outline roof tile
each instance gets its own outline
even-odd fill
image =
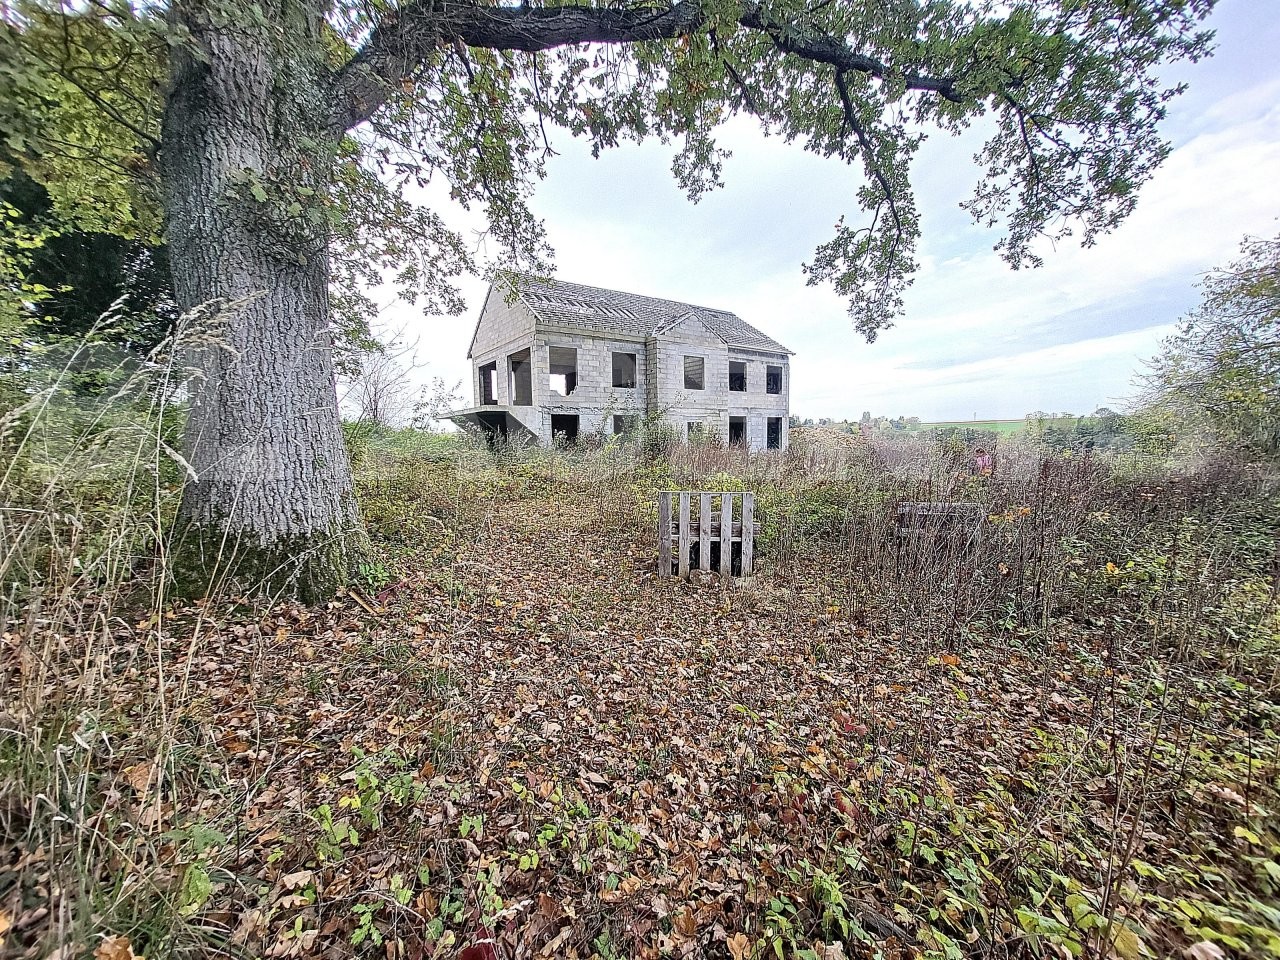
[[[665,323],[693,314],[728,345],[771,352],[790,353],[788,349],[739,317],[732,312],[685,303],[561,281],[547,281],[521,276],[517,282],[519,297],[544,322],[605,332],[650,337]]]

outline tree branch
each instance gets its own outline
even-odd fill
[[[746,83],[732,62],[722,49],[716,32],[713,27],[709,33],[713,49],[740,92],[747,110],[752,114],[758,116],[763,116],[752,91]]]
[[[857,72],[883,78],[892,72],[887,64],[865,55],[852,51],[842,39],[791,25],[791,30],[784,30],[784,24],[767,16],[761,5],[748,5],[738,22],[742,27],[766,33],[778,49],[803,59],[831,65],[839,72]],[[954,78],[935,78],[904,71],[902,78],[907,89],[934,93],[951,102],[962,103],[964,98],[956,88]]]
[[[532,7],[479,6],[465,0],[415,0],[400,11],[387,16],[372,33],[364,47],[333,77],[332,131],[345,131],[367,120],[442,47],[459,42],[471,47],[531,52],[584,43],[618,44],[666,40],[706,30],[709,20],[697,0],[680,0],[668,8]],[[828,64],[841,71],[853,71],[884,77],[892,72],[888,64],[851,50],[842,38],[827,35],[811,28],[786,28],[756,4],[749,4],[737,21],[743,27],[767,34],[779,50],[803,59]],[[963,102],[952,78],[931,78],[909,72],[902,77],[908,89],[934,93],[952,102]]]
[[[874,147],[858,119],[845,79],[845,70],[837,69],[835,73],[835,81],[841,102],[844,120],[855,135],[859,143],[861,153],[870,172],[880,187],[894,223],[895,237],[892,250],[895,254],[903,234],[903,228],[897,205],[897,196],[888,180],[874,151]]]

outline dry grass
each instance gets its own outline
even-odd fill
[[[1181,472],[1159,462],[1046,458],[1033,449],[1005,451],[995,479],[972,478],[950,452],[915,443],[798,448],[782,456],[683,446],[654,461],[620,445],[589,452],[366,449],[360,461],[363,506],[387,558],[354,593],[322,609],[220,601],[189,608],[165,603],[159,538],[171,494],[157,416],[148,413],[119,434],[137,447],[67,445],[59,460],[14,444],[11,471],[54,463],[43,486],[23,482],[7,513],[2,826],[14,852],[0,870],[6,949],[29,956],[74,956],[106,943],[152,957],[207,954],[449,956],[470,945],[470,956],[758,956],[841,949],[848,955],[1022,956],[1068,949],[1129,957],[1136,941],[1159,955],[1206,937],[1242,954],[1280,950],[1268,932],[1275,855],[1277,626],[1267,479],[1220,463]],[[754,488],[761,504],[763,572],[747,585],[661,580],[653,572],[654,490]],[[934,531],[905,542],[892,533],[899,500],[963,500],[982,504],[981,537]],[[94,486],[106,463],[119,468],[111,486]]]

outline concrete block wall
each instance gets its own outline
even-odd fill
[[[646,341],[645,348],[645,367],[647,374],[644,386],[645,407],[647,411],[654,411],[659,409],[658,383],[659,379],[657,375],[659,352],[659,343],[655,338],[651,338]]]
[[[605,407],[613,405],[631,410],[644,409],[647,377],[647,355],[645,343],[642,339],[591,336],[543,327],[535,336],[536,369],[540,383],[535,384],[535,402],[572,407]],[[573,393],[566,397],[551,392],[549,383],[550,349],[555,347],[575,349],[577,365],[577,383]],[[628,353],[637,356],[636,386],[632,388],[614,387],[612,383],[613,352]]]
[[[534,315],[519,301],[509,304],[505,301],[506,291],[495,284],[490,289],[479,318],[471,349],[472,367],[472,387],[475,407],[481,405],[482,395],[479,374],[480,367],[492,361],[497,361],[497,381],[495,399],[498,405],[509,405],[511,400],[508,356],[532,345],[535,323]]]
[[[574,414],[579,415],[579,430],[582,434],[599,431],[612,433],[612,415],[643,415],[646,409],[647,355],[644,340],[612,336],[592,336],[570,330],[543,326],[534,337],[534,404],[542,413],[543,420],[539,438],[544,442],[551,442],[551,415]],[[577,383],[572,393],[566,396],[553,392],[550,386],[550,352],[552,348],[570,348],[576,351]],[[613,387],[613,352],[635,354],[637,363],[635,388]]]
[[[746,362],[746,392],[728,392],[728,416],[746,418],[746,442],[750,450],[763,450],[767,448],[767,420],[771,417],[781,418],[781,449],[785,449],[789,442],[789,403],[790,381],[789,357],[731,348],[730,359]],[[778,394],[768,394],[767,389],[767,366],[780,366],[782,370],[782,391]]]
[[[656,399],[652,409],[661,412],[663,419],[673,427],[681,438],[687,437],[689,422],[702,422],[706,430],[715,430],[723,439],[727,434],[727,400],[728,350],[723,341],[696,318],[690,316],[655,337],[655,387]],[[685,389],[684,361],[686,357],[701,357],[704,362],[704,390]]]

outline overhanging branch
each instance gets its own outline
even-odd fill
[[[883,198],[883,204],[887,205],[893,222],[894,236],[886,263],[886,274],[890,268],[889,264],[895,259],[903,238],[904,229],[897,202],[897,195],[882,167],[873,145],[858,118],[845,78],[845,71],[837,69],[835,73],[835,82],[841,102],[844,120],[857,138],[861,154],[869,171],[879,185]],[[878,219],[880,204],[875,211]]]
[[[331,127],[337,133],[364,122],[443,47],[459,42],[472,47],[525,52],[537,52],[575,44],[617,44],[665,40],[696,33],[708,28],[708,18],[697,0],[681,0],[670,7],[621,9],[580,6],[534,7],[481,6],[449,0],[416,0],[378,25],[363,48],[334,76]],[[739,19],[740,26],[767,34],[778,49],[789,55],[834,67],[838,71],[853,71],[885,78],[891,71],[888,64],[850,49],[844,39],[809,28],[784,28],[758,5],[748,5]],[[962,102],[953,79],[930,77],[909,73],[901,77],[908,89],[934,93],[952,102]]]

